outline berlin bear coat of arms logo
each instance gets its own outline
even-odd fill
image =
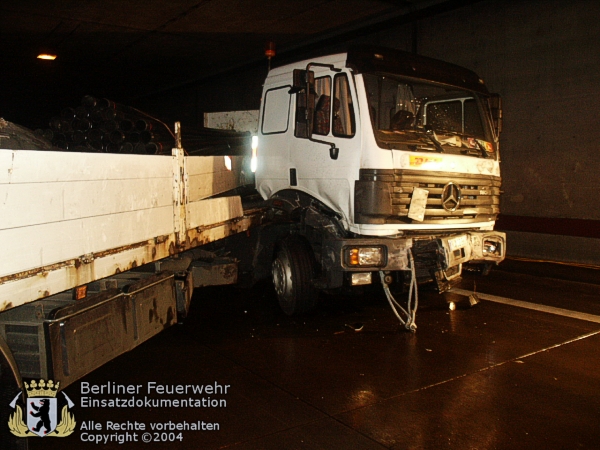
[[[31,437],[35,436],[44,437],[66,437],[74,432],[76,424],[73,414],[69,413],[69,407],[73,407],[73,403],[63,391],[63,394],[68,403],[62,409],[59,423],[58,410],[58,401],[56,397],[60,383],[55,383],[51,381],[40,380],[39,383],[34,380],[29,383],[25,383],[27,393],[26,410],[26,417],[24,421],[22,408],[16,403],[20,394],[17,395],[11,404],[15,411],[9,418],[8,425],[12,434],[21,437]]]

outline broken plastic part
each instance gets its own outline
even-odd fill
[[[355,332],[359,332],[363,330],[364,326],[364,324],[362,323],[355,323],[351,324],[345,324],[345,326],[355,331]]]
[[[480,301],[479,297],[474,293],[469,296],[469,302],[471,307],[476,305],[481,302]]]

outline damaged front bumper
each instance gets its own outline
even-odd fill
[[[506,236],[504,232],[490,231],[483,232],[470,232],[454,236],[440,238],[444,254],[442,261],[444,269],[468,262],[475,263],[479,263],[492,262],[499,263],[505,258],[506,240]]]
[[[370,284],[371,277],[365,274],[380,271],[404,271],[411,270],[409,252],[413,255],[417,273],[420,279],[433,278],[441,291],[446,290],[459,280],[462,270],[462,263],[499,263],[506,257],[506,233],[495,231],[470,231],[445,236],[380,238],[337,239],[330,241],[325,245],[321,254],[321,259],[326,279],[320,279],[320,288],[335,288],[343,285],[344,274],[350,272],[351,284]]]

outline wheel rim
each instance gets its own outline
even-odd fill
[[[291,306],[292,300],[292,293],[293,285],[292,280],[291,267],[285,256],[280,254],[273,262],[272,271],[274,286],[279,299],[280,304],[285,310],[285,306]]]

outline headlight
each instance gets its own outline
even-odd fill
[[[361,267],[379,267],[385,265],[385,252],[383,247],[350,247],[345,249],[345,261],[348,266]]]
[[[483,239],[483,255],[501,255],[501,243],[497,241],[487,239]]]

